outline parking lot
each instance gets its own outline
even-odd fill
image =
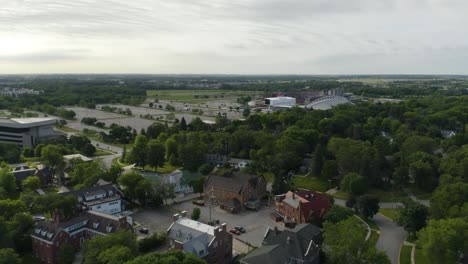
[[[231,214],[226,212],[218,207],[212,207],[211,212],[211,220],[219,220],[220,223],[227,223],[228,229],[238,226],[244,227],[247,232],[240,235],[232,235],[237,239],[246,244],[240,246],[240,243],[234,243],[235,250],[244,251],[248,250],[249,246],[260,247],[266,230],[268,227],[272,228],[276,226],[280,229],[284,229],[281,225],[277,224],[271,220],[270,215],[274,210],[272,206],[268,207],[264,206],[257,211],[249,211],[245,210],[238,214]],[[173,205],[174,211],[163,208],[152,210],[147,210],[133,215],[135,221],[139,223],[144,227],[148,228],[151,234],[155,232],[165,232],[172,223],[172,217],[176,210],[186,211],[189,218],[194,207],[198,207],[201,209],[201,213],[199,221],[206,223],[210,221],[210,210],[209,206],[199,206],[193,205],[191,201],[187,201],[179,204]],[[143,237],[146,235],[138,234],[139,237]]]

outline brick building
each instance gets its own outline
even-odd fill
[[[311,191],[304,191],[294,192],[290,191],[285,194],[277,195],[275,199],[276,211],[285,221],[291,221],[295,223],[301,223],[320,222],[323,216],[332,205],[328,197],[322,193]]]
[[[128,223],[126,217],[117,217],[94,211],[88,211],[82,215],[73,218],[65,222],[40,222],[34,229],[31,235],[32,239],[32,247],[33,255],[39,259],[44,263],[51,264],[57,263],[57,253],[59,248],[64,244],[68,244],[79,250],[86,239],[91,239],[95,236],[103,236],[124,229],[132,230],[132,225]]]
[[[263,177],[244,173],[237,171],[230,171],[221,175],[211,174],[207,180],[204,187],[204,197],[211,202],[217,204],[222,208],[229,212],[236,213],[245,208],[256,209],[260,206],[260,202],[263,197],[267,195],[266,188],[266,182]]]
[[[232,262],[232,236],[228,231],[225,223],[218,226],[211,226],[186,218],[186,211],[183,211],[181,215],[178,214],[174,215],[174,221],[167,231],[170,245],[170,249],[175,249],[183,251],[187,253],[191,253],[203,259],[210,264],[227,264]]]

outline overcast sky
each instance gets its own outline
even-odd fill
[[[163,0],[0,0],[0,73],[182,73],[285,74],[468,74],[468,1],[464,0]]]

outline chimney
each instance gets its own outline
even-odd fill
[[[275,235],[278,235],[279,231],[277,226],[275,226],[274,229]]]
[[[174,214],[173,217],[173,221],[177,221],[180,217],[180,215],[178,214]]]
[[[288,246],[291,242],[291,238],[288,236],[286,240],[286,244],[288,244]]]
[[[186,217],[187,215],[187,211],[182,211],[181,213],[181,217]]]
[[[292,194],[292,199],[295,199],[295,193]]]
[[[221,224],[222,230],[225,231],[227,230],[227,226],[226,223],[222,223],[224,224]]]

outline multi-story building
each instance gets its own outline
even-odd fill
[[[32,240],[32,247],[33,255],[44,263],[51,264],[57,263],[57,253],[59,248],[64,244],[68,244],[79,250],[86,240],[91,239],[95,236],[104,236],[111,233],[117,232],[124,229],[132,230],[132,226],[127,220],[125,216],[118,217],[94,211],[88,211],[82,215],[75,217],[65,222],[39,222],[31,234]]]
[[[286,221],[291,221],[295,223],[301,223],[320,222],[323,216],[332,205],[329,198],[325,194],[312,191],[304,191],[294,192],[290,191],[285,194],[277,195],[275,199],[275,211]]]
[[[213,174],[209,176],[204,186],[204,197],[209,200],[208,202],[221,205],[220,207],[232,213],[236,213],[245,208],[256,209],[260,206],[261,199],[266,196],[266,182],[263,177],[249,174],[237,171],[229,171],[221,175]]]
[[[14,143],[23,147],[33,147],[37,142],[41,140],[48,139],[56,137],[60,135],[60,133],[54,131],[53,127],[56,123],[56,118],[6,118],[0,117],[0,142],[5,142]]]
[[[174,249],[181,250],[187,253],[192,253],[203,259],[210,264],[227,264],[232,262],[232,236],[228,231],[225,223],[218,226],[210,226],[190,219],[186,217],[186,211],[183,211],[180,216],[179,214],[174,215],[174,221],[167,231],[170,245],[170,249]]]
[[[121,191],[117,187],[117,186],[104,181],[100,180],[98,185],[88,188],[66,192],[60,193],[63,195],[75,195],[83,210],[89,210],[101,212],[109,214],[119,214],[122,210],[122,195]]]
[[[264,235],[263,246],[255,250],[240,260],[240,264],[282,264],[286,263],[303,264],[320,264],[320,246],[322,241],[321,232],[319,228],[311,224],[299,224],[295,229],[281,231],[276,228],[272,230],[269,227]]]

